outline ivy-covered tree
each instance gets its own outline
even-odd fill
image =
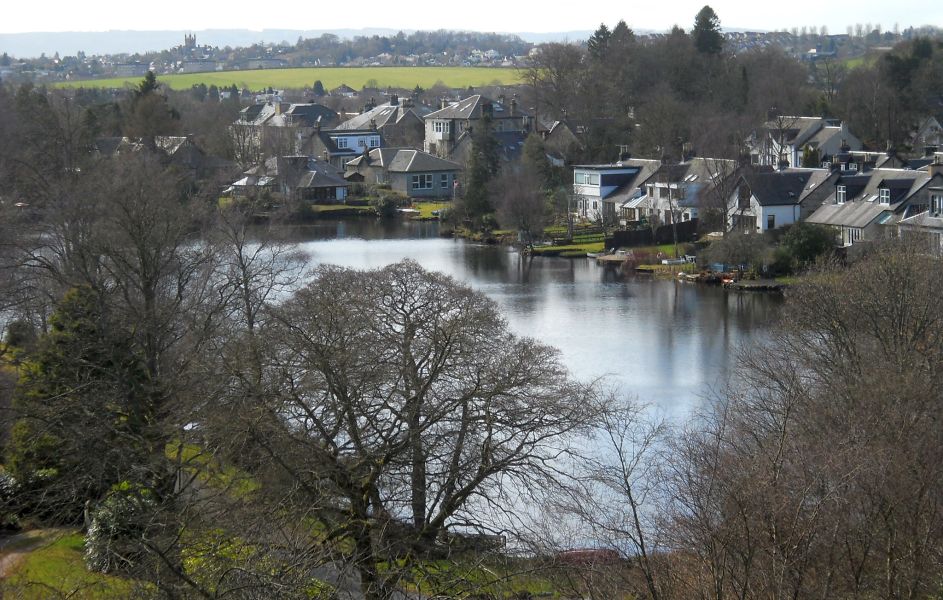
[[[488,184],[498,172],[500,165],[500,158],[498,152],[498,142],[493,132],[492,119],[487,114],[476,123],[472,131],[472,144],[468,170],[466,188],[463,204],[467,216],[477,222],[481,222],[482,217],[493,212],[494,208],[489,199]]]
[[[88,286],[81,286],[68,291],[50,320],[51,330],[40,339],[34,356],[25,361],[15,395],[13,410],[17,417],[7,451],[6,465],[23,487],[22,502],[31,510],[58,521],[74,520],[80,515],[85,501],[101,498],[114,483],[127,479],[139,479],[138,466],[143,463],[139,433],[153,417],[138,400],[145,373],[128,341],[128,333],[115,323],[100,296]]]

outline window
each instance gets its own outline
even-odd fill
[[[581,172],[574,172],[574,183],[577,185],[588,185],[599,186],[599,175],[597,174]]]
[[[930,200],[931,212],[935,214],[943,214],[943,195],[937,194],[932,194]]]
[[[770,230],[775,229],[775,215],[771,214],[767,216],[767,230]]]
[[[887,188],[880,188],[879,192],[880,204],[890,204],[890,190]]]
[[[348,138],[339,137],[334,139],[337,147],[340,149],[344,149],[348,148]]]
[[[751,190],[745,185],[741,185],[738,189],[738,209],[742,210],[745,209],[749,209],[751,204]]]
[[[369,140],[369,147],[374,148],[379,147],[380,145],[380,137],[378,136],[372,136]]]
[[[434,131],[437,133],[449,133],[450,129],[450,121],[434,121],[433,123],[434,127]]]
[[[448,181],[449,177],[448,174],[440,174],[440,186],[443,190],[448,188]]]
[[[362,148],[365,147],[366,143],[367,142],[363,139],[365,138],[359,138],[358,141],[358,147]]]
[[[837,204],[844,204],[846,200],[846,186],[842,185],[838,185],[836,189],[836,198]]]
[[[412,189],[433,189],[433,174],[419,174],[412,176]]]

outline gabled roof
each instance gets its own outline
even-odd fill
[[[261,165],[257,165],[244,173],[247,177],[239,181],[249,181],[248,185],[266,185],[276,180],[290,188],[339,187],[348,185],[336,168],[328,163],[303,155],[273,157],[268,159]],[[250,183],[254,180],[260,183]]]
[[[833,175],[828,169],[789,169],[784,171],[751,173],[743,177],[757,201],[762,206],[798,205],[815,190]]]
[[[517,106],[512,116],[510,107],[479,94],[462,99],[443,108],[425,115],[425,119],[477,119],[481,117],[482,105],[490,103],[492,107],[492,119],[500,119],[524,116],[528,114]]]
[[[901,211],[907,200],[927,185],[932,179],[928,172],[899,169],[876,169],[865,174],[840,177],[836,185],[846,185],[846,200],[843,204],[831,203],[824,204],[809,217],[809,222],[830,225],[861,228],[869,225],[885,213],[893,214]],[[883,187],[891,190],[890,204],[882,204],[879,200],[879,189]]]
[[[391,172],[404,172],[458,171],[462,168],[458,163],[452,162],[418,150],[407,148],[375,148],[368,153],[369,166],[377,166]],[[364,154],[347,162],[347,166],[355,169],[364,164]]]
[[[771,120],[765,122],[764,129],[778,137],[781,128],[783,128],[783,142],[787,144],[796,146],[803,145],[824,127],[833,121],[828,119],[817,117],[783,116]]]
[[[406,107],[401,104],[392,105],[388,102],[377,106],[338,125],[335,129],[370,129],[373,125],[377,128],[383,127],[389,123],[397,123],[410,112],[421,120],[423,116],[431,111],[426,107]]]

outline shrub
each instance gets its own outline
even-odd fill
[[[141,557],[142,551],[136,541],[145,537],[149,537],[148,532],[153,526],[152,521],[157,505],[153,492],[145,487],[127,482],[123,482],[114,486],[111,492],[91,513],[86,542],[85,558],[88,569],[104,573],[109,573],[131,565]]]
[[[395,197],[389,194],[381,194],[379,197],[371,199],[370,204],[376,211],[379,216],[385,218],[390,218],[396,215],[398,203]]]

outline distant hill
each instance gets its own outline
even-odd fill
[[[257,31],[242,29],[179,30],[151,31],[115,30],[100,32],[56,32],[0,33],[0,53],[5,52],[18,58],[34,58],[44,54],[51,56],[58,52],[61,56],[74,55],[80,50],[89,55],[142,53],[167,49],[183,44],[184,34],[195,33],[199,45],[242,47],[259,42],[267,43],[296,42],[299,37],[308,38],[318,37],[325,33],[330,33],[343,38],[378,35],[392,36],[401,30],[378,28],[361,29],[318,30],[268,29]],[[515,34],[532,44],[552,41],[575,41],[587,39],[592,31],[568,31],[547,33],[532,32]],[[403,30],[408,34],[413,30]]]

